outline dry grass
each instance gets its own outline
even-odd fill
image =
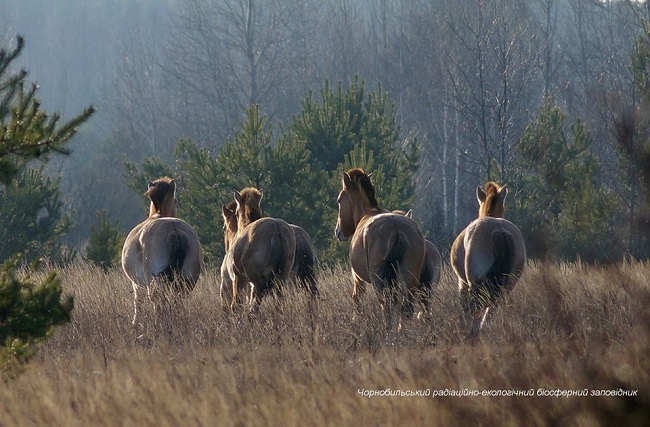
[[[578,265],[531,265],[509,298],[489,320],[480,343],[472,346],[463,342],[457,329],[460,307],[455,294],[455,279],[445,270],[433,302],[431,317],[425,321],[409,320],[403,332],[386,334],[374,292],[368,292],[364,312],[354,320],[349,274],[346,268],[325,269],[319,273],[321,297],[315,309],[305,292],[287,290],[283,298],[265,300],[256,319],[223,314],[219,304],[217,271],[207,271],[185,304],[161,322],[171,327],[148,331],[145,338],[136,340],[129,326],[133,308],[129,284],[120,270],[107,272],[79,262],[61,271],[67,291],[75,296],[74,321],[59,329],[17,380],[0,386],[0,425],[22,426],[129,425],[425,425],[438,424],[523,425],[608,425],[617,420],[624,425],[650,425],[650,264],[636,263],[597,267]],[[433,395],[436,390],[532,390],[534,395],[490,397],[362,396],[388,389],[403,394],[419,391]],[[537,396],[537,390],[639,390],[636,397],[565,397]]]

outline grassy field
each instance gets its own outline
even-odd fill
[[[18,379],[0,385],[0,426],[154,425],[158,426],[267,425],[540,425],[650,425],[650,263],[628,263],[596,267],[580,265],[530,265],[511,295],[491,316],[479,343],[467,345],[458,329],[460,307],[456,295],[456,282],[447,266],[432,302],[432,314],[427,320],[408,320],[403,331],[386,334],[374,291],[367,292],[364,311],[354,319],[348,267],[324,268],[319,271],[320,299],[315,307],[304,292],[287,290],[283,298],[265,299],[256,318],[223,314],[218,298],[218,271],[208,269],[186,302],[161,322],[167,326],[149,330],[138,340],[129,327],[133,308],[130,286],[120,269],[107,272],[80,262],[61,270],[66,292],[75,296],[74,320],[56,331]]]

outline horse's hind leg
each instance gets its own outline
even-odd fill
[[[361,311],[361,301],[365,293],[366,289],[366,284],[364,281],[353,275],[353,290],[352,297],[355,307],[355,316],[360,315]]]
[[[253,314],[258,312],[262,297],[261,292],[258,285],[252,284],[251,283],[250,300],[249,313]]]
[[[461,306],[460,323],[462,330],[466,330],[471,327],[472,319],[472,311],[473,299],[469,284],[468,284],[460,278],[458,281],[460,302]]]
[[[138,292],[138,288],[139,286],[134,282],[132,282],[132,286],[134,299],[134,312],[132,321],[132,325],[134,328],[137,324],[137,320],[139,308],[141,307],[141,302],[142,298],[140,293]]]
[[[489,313],[489,306],[488,306],[481,309],[475,314],[471,320],[471,325],[470,330],[467,336],[467,340],[471,342],[475,342],[478,340],[480,332],[484,325]]]
[[[274,289],[280,296],[281,292],[281,286],[275,286],[273,281],[263,283],[259,284],[251,284],[250,313],[257,313],[259,309],[262,299]]]
[[[480,282],[472,285],[472,286],[467,293],[468,302],[466,304],[466,317],[470,322],[470,329],[467,338],[470,341],[476,341],[478,338],[481,330],[484,325],[490,311],[490,307],[494,301],[489,282]]]
[[[241,277],[236,276],[232,282],[232,298],[230,306],[231,312],[235,313],[245,302],[245,287],[248,283],[246,279]]]

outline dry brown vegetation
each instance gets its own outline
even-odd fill
[[[403,332],[386,334],[374,292],[367,293],[365,310],[354,319],[348,268],[322,268],[319,273],[321,296],[315,311],[306,292],[287,290],[283,298],[266,298],[256,318],[238,317],[223,313],[218,298],[218,272],[208,270],[184,304],[160,322],[164,325],[136,340],[129,327],[133,308],[129,284],[120,269],[107,272],[80,262],[61,270],[66,291],[74,295],[76,303],[72,323],[58,329],[18,379],[0,385],[0,425],[22,426],[43,425],[408,425],[454,424],[507,425],[609,425],[617,419],[624,425],[650,425],[650,264],[636,262],[605,266],[565,265],[530,265],[508,300],[492,314],[478,345],[465,344],[457,328],[460,308],[456,295],[456,282],[447,266],[433,300],[431,316],[425,321],[409,320]],[[540,390],[637,390],[637,396],[599,397],[558,397],[537,395]],[[533,390],[533,396],[432,396],[445,389],[460,391]],[[369,396],[387,388],[392,396]],[[427,396],[405,396],[410,393],[431,394]]]

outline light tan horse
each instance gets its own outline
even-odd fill
[[[367,283],[371,283],[379,294],[385,314],[400,306],[403,313],[410,315],[413,309],[414,295],[421,291],[420,278],[425,256],[425,244],[423,236],[417,224],[405,216],[389,212],[379,207],[375,195],[375,190],[369,175],[359,168],[353,168],[343,174],[342,189],[338,196],[338,217],[334,235],[341,241],[351,240],[350,257],[354,289],[353,299],[358,308]]]
[[[156,305],[166,293],[185,294],[192,290],[199,278],[203,262],[202,248],[197,235],[193,228],[184,221],[176,217],[175,181],[170,178],[164,177],[149,183],[146,195],[151,200],[149,217],[133,229],[126,238],[122,252],[122,268],[132,283],[134,296],[134,308],[133,325],[136,325],[137,317],[140,304],[140,287],[146,288],[149,299]]]
[[[251,312],[257,311],[263,297],[278,286],[283,281],[289,278],[294,263],[296,247],[296,239],[292,228],[284,220],[267,217],[262,217],[259,205],[262,195],[257,189],[251,188],[234,193],[236,204],[237,232],[229,246],[227,257],[227,268],[232,284],[232,297],[231,310],[235,311],[237,306],[241,301],[241,294],[245,289],[247,284],[251,284],[250,307]]]
[[[294,232],[296,243],[296,248],[293,267],[292,268],[290,278],[294,279],[314,296],[319,294],[316,282],[315,269],[317,260],[314,246],[311,238],[307,232],[301,227],[293,224],[289,224]],[[223,227],[225,255],[221,267],[221,280],[220,295],[223,309],[227,309],[230,305],[232,298],[232,281],[228,272],[229,254],[229,248],[237,233],[237,228],[236,201],[234,200],[227,205],[222,205],[222,216],[224,223]],[[252,209],[251,212],[255,220],[262,217],[262,212],[258,205],[257,209]],[[247,193],[254,191],[250,188],[241,190],[242,197],[246,198]]]
[[[475,339],[483,326],[490,308],[500,296],[511,291],[522,273],[526,259],[526,251],[524,241],[519,228],[504,218],[504,204],[507,194],[507,189],[489,181],[485,186],[485,191],[478,186],[476,191],[479,207],[479,217],[468,225],[458,236],[452,245],[451,254],[451,264],[458,278],[461,301],[466,318],[471,321],[471,325],[468,338]]]

